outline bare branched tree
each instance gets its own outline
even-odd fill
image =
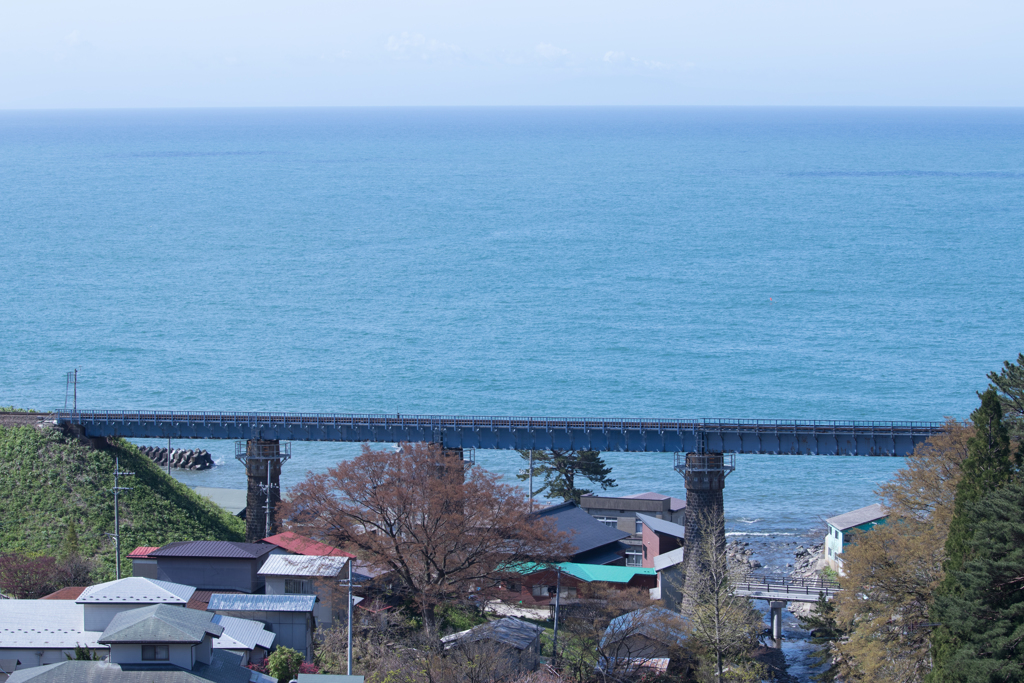
[[[500,477],[477,467],[465,472],[462,462],[445,455],[437,445],[403,444],[396,450],[375,450],[365,445],[362,454],[319,474],[310,473],[305,480],[292,489],[285,511],[293,529],[351,551],[404,589],[421,610],[425,630],[436,634],[435,608],[442,603],[463,602],[470,593],[495,589],[508,575],[509,569],[520,563],[560,561],[572,551],[567,536],[558,533],[551,522],[531,516],[527,499],[519,488],[500,483]]]
[[[735,595],[734,586],[736,577],[729,567],[724,537],[710,533],[701,535],[700,542],[694,547],[687,547],[686,552],[697,553],[696,563],[688,563],[690,568],[683,587],[686,615],[690,619],[691,639],[714,663],[714,679],[722,682],[725,664],[740,665],[749,661],[749,655],[758,645],[758,637],[764,628],[762,617],[754,608],[748,598]],[[697,523],[709,530],[725,525],[721,512],[710,511],[701,513]]]

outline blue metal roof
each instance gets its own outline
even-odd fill
[[[243,594],[213,594],[207,607],[207,611],[256,611],[279,612],[312,612],[317,599],[315,595],[265,595]]]

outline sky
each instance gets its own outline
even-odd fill
[[[551,105],[1024,106],[1024,4],[1018,0],[923,1],[895,0],[609,0],[460,0],[347,2],[339,0],[74,1],[0,0],[0,109],[201,107]]]

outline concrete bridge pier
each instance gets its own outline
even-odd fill
[[[779,601],[773,600],[769,602],[770,608],[771,634],[776,648],[781,648],[782,630],[782,610],[787,606],[787,601]]]
[[[281,500],[280,479],[282,463],[291,457],[290,444],[274,440],[251,439],[243,442],[236,442],[236,450],[235,457],[244,464],[247,476],[246,542],[254,543],[277,532],[278,521],[274,519],[276,509]]]

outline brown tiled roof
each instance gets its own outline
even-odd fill
[[[77,600],[81,594],[88,587],[66,587],[42,597],[39,599],[50,600]]]
[[[240,591],[228,590],[196,590],[185,606],[190,609],[202,611],[207,611],[208,604],[213,594],[244,594]]]

